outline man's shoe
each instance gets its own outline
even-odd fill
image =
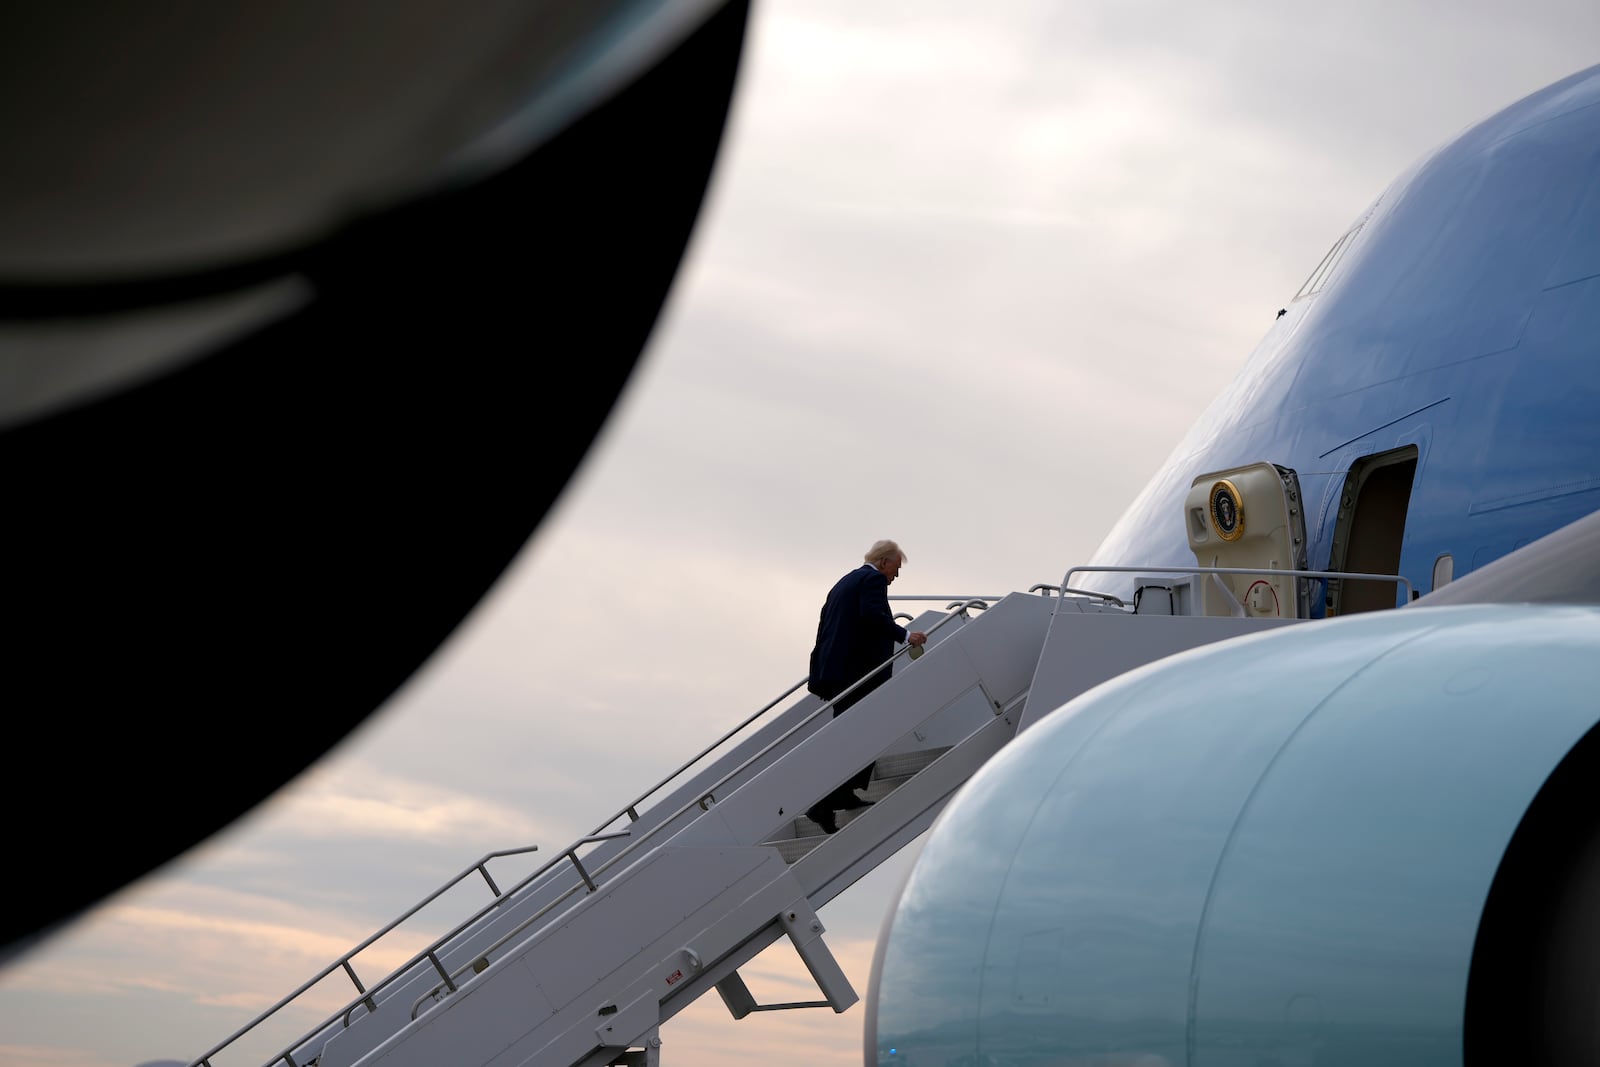
[[[839,804],[839,810],[854,810],[874,805],[875,801],[862,799],[852,794],[848,799]]]
[[[807,817],[818,825],[828,834],[836,833],[838,829],[837,823],[832,810],[824,809],[811,809],[806,812]]]

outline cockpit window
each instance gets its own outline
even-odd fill
[[[1363,218],[1338,239],[1296,294],[1293,300],[1299,300],[1316,294],[1321,291],[1339,261],[1367,220]]]

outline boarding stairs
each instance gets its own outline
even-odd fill
[[[1175,651],[1291,620],[1192,616],[1190,594],[1168,582],[1142,605],[1074,589],[1065,583],[997,597],[962,598],[903,621],[929,635],[919,658],[902,646],[891,659],[892,678],[838,717],[798,682],[611,818],[507,889],[496,884],[489,864],[532,848],[490,853],[320,972],[189,1067],[513,1067],[589,1067],[660,1064],[662,1024],[713,989],[736,1020],[757,1011],[824,1007],[843,1013],[859,999],[825,942],[818,910],[925,831],[957,790],[1015,735],[1078,693],[1128,668]],[[365,985],[359,973],[360,956],[446,892],[479,878],[488,886],[490,901],[376,984]],[[760,1005],[740,976],[740,968],[785,937],[815,980],[819,999]],[[803,814],[810,805],[870,762],[876,765],[865,808],[838,813],[839,831],[829,836]],[[325,982],[347,980],[355,995],[316,1027],[283,1043],[274,1035],[306,1009],[302,998]],[[278,1051],[240,1060],[248,1037]]]

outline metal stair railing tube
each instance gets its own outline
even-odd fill
[[[210,1059],[285,1007],[336,970],[343,969],[361,995],[350,1007],[370,999],[370,993],[363,988],[350,962],[357,955],[421,910],[475,871],[484,871],[487,879],[485,866],[491,859],[537,851],[537,844],[513,849],[499,850],[487,853],[479,860],[463,868],[460,872],[418,903],[377,931],[217,1045],[192,1062],[189,1067],[209,1067]],[[302,1041],[318,1032],[314,1030],[306,1034],[282,1053],[273,1057],[269,1063],[288,1058],[287,1054]],[[345,1008],[319,1025],[318,1030],[334,1021]],[[375,993],[388,983],[381,982],[369,992]],[[419,960],[420,955],[405,966],[409,967]]]
[[[900,594],[890,593],[888,598],[892,601],[941,601],[967,603],[981,603],[989,601],[997,601],[1004,598],[1005,594],[976,595],[928,594]]]
[[[656,793],[716,748],[804,686],[809,679],[805,678],[789,686],[785,691],[717,739],[645,792],[625,805],[588,835],[580,839],[503,894],[465,920],[369,990],[358,989],[360,995],[269,1060],[267,1064],[281,1062],[292,1063],[292,1051],[343,1016],[347,1027],[353,1010],[365,1002],[375,1012],[375,994],[397,981],[414,967],[493,909],[502,905],[570,856],[576,864],[575,851],[583,845],[630,835],[626,831],[607,834],[601,832],[625,814],[637,821],[637,805]],[[538,845],[488,853],[394,920],[373,934],[236,1032],[190,1063],[188,1067],[211,1067],[210,1059],[291,1003],[335,970],[342,968],[354,979],[349,960],[478,869],[494,888],[483,865],[493,858],[535,851]],[[723,777],[713,787],[713,791],[753,764],[860,685],[859,681],[837,697],[821,705],[816,711]],[[631,843],[594,870],[593,875],[598,876],[629,855],[704,797],[698,797],[659,822],[656,828]],[[496,949],[576,891],[575,885],[494,944]],[[952,612],[928,629],[930,634],[966,609]],[[896,599],[941,600],[945,596],[909,596]],[[885,667],[908,649],[902,647],[884,662]],[[592,891],[596,888],[589,877],[583,879]],[[982,601],[974,597],[969,603],[982,606]],[[466,971],[465,966],[452,973],[458,975]]]
[[[621,861],[630,857],[692,807],[699,806],[704,810],[703,799],[757,762],[790,737],[809,724],[837,701],[852,692],[874,674],[908,651],[909,646],[897,650],[881,665],[868,673],[837,696],[819,706],[815,711],[723,776],[712,787],[711,792],[686,802],[642,836],[632,840],[628,845],[600,864],[592,873],[596,878]],[[557,905],[571,896],[577,890],[575,885],[496,940],[479,958],[487,958],[490,953],[506,944],[546,915]],[[952,612],[929,628],[929,634],[964,612],[964,608]],[[510,892],[514,894],[549,868],[548,864]],[[413,1003],[413,1015],[421,1003],[438,992],[436,987]],[[471,964],[457,969],[454,975],[459,977]],[[595,883],[584,877],[592,892],[598,887]],[[576,850],[574,845],[563,856]],[[976,605],[982,601],[969,601]],[[625,833],[611,836],[627,836]]]
[[[609,834],[599,832],[695,764],[721,744],[806,684],[809,678],[794,683],[782,694],[723,735],[603,823],[596,832],[576,843],[509,891],[506,896],[515,895],[554,866],[561,859],[569,857],[590,893],[596,891],[599,885],[593,880],[622,860],[631,856],[693,806],[706,810],[705,799],[714,797],[715,791],[755,763],[858,687],[869,677],[909,650],[897,649],[886,661],[834,698],[824,703],[811,714],[720,778],[709,791],[682,805],[655,826],[588,873],[575,855],[578,845],[629,835],[627,831]],[[544,917],[576,892],[574,885],[501,936],[479,955],[479,959],[485,959]],[[948,615],[929,628],[930,634],[964,611],[967,606],[985,606],[981,600],[973,599],[956,611],[954,604]],[[490,909],[484,908],[441,939],[447,940],[469,926]],[[439,991],[436,986],[413,1001],[411,1016],[415,1018],[421,1005]],[[446,975],[447,982],[474,967],[469,963]],[[351,1010],[362,1001],[358,999],[346,1008]],[[414,960],[401,969],[407,969],[418,961]]]
[[[832,707],[840,699],[853,692],[869,678],[884,667],[891,665],[896,658],[907,653],[909,645],[896,650],[891,656],[837,696],[825,702],[805,718],[733,769],[722,776],[712,787],[713,791],[747,769]],[[649,840],[662,828],[702,800],[703,795],[683,805],[646,834],[632,843],[624,850],[605,862],[597,871],[603,871],[640,845]],[[932,625],[926,632],[930,635],[965,611],[964,607],[959,610],[951,610],[947,616]],[[808,677],[790,688],[790,693],[809,681]],[[701,756],[717,746],[713,745],[702,752]],[[970,604],[981,605],[982,601],[972,600]]]
[[[625,814],[634,822],[638,819],[637,808],[639,804],[662,789],[667,784],[694,765],[729,739],[806,685],[808,678],[802,678],[754,713],[726,732],[656,784],[627,804],[615,814],[590,832],[597,835]]]
[[[1206,574],[1245,574],[1315,578],[1332,578],[1382,581],[1401,584],[1405,587],[1407,602],[1413,600],[1413,589],[1408,579],[1400,575],[1355,572],[1279,569],[1267,567],[1163,566],[1116,566],[1080,565],[1069,569],[1063,579],[1063,596],[1067,590],[1068,582],[1074,574],[1082,571],[1135,573]],[[1105,594],[1088,594],[1100,596]]]
[[[1119,598],[1113,595],[1095,591],[1043,583],[1038,583],[1029,587],[1028,592],[1038,592],[1042,595],[1047,595],[1069,593],[1101,599],[1115,604],[1119,607],[1126,607],[1125,602]]]
[[[370,991],[358,989],[362,994],[337,1011],[320,1025],[307,1032],[267,1063],[290,1062],[292,1050],[342,1017],[347,1028],[355,1008],[366,1002],[371,1012],[377,1010],[373,995],[390,985],[443,945],[557,865],[562,859],[570,858],[591,892],[597,888],[574,854],[580,846],[629,835],[626,831],[606,834],[601,832],[625,814],[637,821],[637,806],[727,740],[801,688],[808,679],[801,679],[646,791],[603,822],[595,831],[577,841],[486,907],[482,908],[393,972]],[[471,865],[402,915],[378,931],[228,1038],[189,1065],[193,1067],[210,1067],[211,1058],[296,999],[342,965],[351,974],[347,961],[454,886],[469,873],[480,868],[492,857],[536,850],[537,845],[520,849],[489,853],[476,864]],[[544,916],[550,908],[570,897],[573,889],[559,896],[529,921]],[[596,869],[596,874],[608,869],[611,864],[607,863]],[[617,858],[632,850],[624,849]],[[494,947],[505,943],[503,937]]]
[[[351,1025],[354,1009],[365,1003],[373,1013],[378,1009],[372,995],[393,984],[426,959],[452,989],[456,988],[451,980],[469,968],[458,968],[455,972],[446,971],[436,953],[477,921],[498,907],[539,875],[552,868],[582,845],[629,835],[626,831],[583,838],[556,856],[511,889],[477,911],[394,970],[374,987],[338,1009],[320,1024],[302,1035],[267,1063],[274,1063],[280,1060],[292,1064],[292,1051],[341,1018],[345,1027]],[[537,850],[537,845],[526,848],[489,853],[479,863],[467,868],[451,882],[414,907],[403,917],[345,955],[348,960],[398,923],[428,903],[491,858]],[[256,1025],[284,1006],[331,971],[331,966],[323,975],[310,981],[251,1024]],[[249,1029],[248,1026],[208,1054],[206,1060]],[[360,990],[360,984],[346,962],[345,969]],[[199,1067],[200,1061],[190,1067]]]
[[[589,893],[596,891],[598,886],[575,853],[581,846],[631,836],[631,831],[623,830],[602,834],[588,835],[578,840],[506,893],[506,898],[513,896],[559,864],[562,859],[569,859]],[[575,894],[579,888],[575,885],[561,893],[533,915],[525,919],[484,949],[475,959],[449,973],[436,965],[446,987],[455,990],[454,978],[460,977],[470,970],[479,973],[485,968],[477,966],[481,961],[486,968],[489,955],[509,941],[513,937]],[[407,970],[424,957],[433,958],[433,952],[458,935],[502,902],[497,901],[475,913],[437,940],[435,944],[396,971],[394,977]],[[422,1003],[439,992],[440,986],[436,985],[413,1001],[409,1016],[414,1020]],[[349,1014],[360,1001],[346,1006],[346,1026],[350,1023]],[[610,864],[604,864],[597,871],[606,869]]]
[[[348,961],[362,950],[453,886],[474,870],[481,870],[488,859],[538,850],[536,846],[490,852],[476,864],[467,867],[453,879],[333,964],[194,1063],[189,1067],[209,1067],[210,1058],[291,1002],[341,965],[361,995],[349,1002],[268,1060],[268,1065],[280,1061],[294,1067],[293,1051],[341,1018],[346,1029],[351,1023],[354,1009],[364,1004],[374,1013],[378,1008],[373,995],[393,984],[424,960],[429,961],[451,989],[456,988],[451,980],[468,968],[448,972],[435,954],[471,925],[502,904],[524,886],[584,844],[628,835],[622,832],[583,838],[509,890],[478,910],[392,972],[369,991],[364,989]]]
[[[349,960],[453,887],[474,870],[480,870],[497,897],[495,904],[499,904],[582,845],[623,835],[615,834],[599,836],[603,830],[625,814],[634,822],[638,819],[637,807],[713,750],[804,686],[807,680],[803,678],[795,683],[642,794],[624,806],[584,838],[530,876],[507,894],[499,894],[484,865],[491,858],[537,850],[537,846],[488,853],[478,862],[469,866],[406,912],[376,932],[210,1050],[192,1062],[188,1067],[211,1067],[209,1060],[287,1006],[335,970],[342,968],[354,979]],[[364,994],[326,1020],[324,1027],[343,1015],[348,1027],[350,1011],[366,1000],[370,1010],[377,1010],[371,996],[390,984],[385,980],[368,992],[356,982],[357,990]],[[313,1036],[322,1026],[304,1035],[282,1053],[267,1062],[289,1061],[288,1053],[301,1042]],[[487,913],[486,907],[444,937],[435,948]],[[396,978],[426,957],[420,954],[391,974]]]

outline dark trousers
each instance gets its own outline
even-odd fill
[[[816,803],[810,811],[825,811],[840,810],[855,800],[854,791],[867,789],[875,766],[875,760]],[[832,716],[836,718],[890,678],[890,672],[884,669],[834,704]],[[849,686],[824,686],[817,687],[816,694],[830,700]]]

